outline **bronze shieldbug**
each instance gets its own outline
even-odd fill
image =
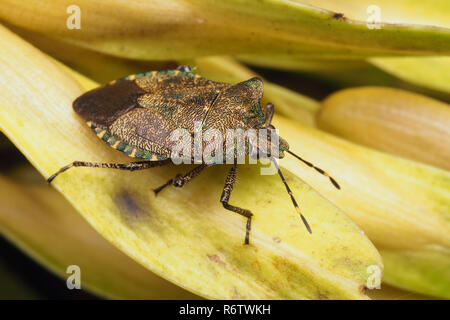
[[[74,101],[73,108],[87,123],[94,133],[111,147],[124,153],[130,157],[142,160],[125,164],[76,161],[62,168],[48,179],[49,183],[59,174],[73,167],[81,166],[90,167],[119,169],[131,171],[166,165],[171,162],[171,153],[174,141],[170,139],[171,132],[179,128],[186,129],[193,137],[195,121],[201,123],[201,130],[215,129],[225,135],[227,129],[269,129],[273,134],[274,128],[271,123],[275,107],[269,102],[262,111],[260,103],[263,93],[263,81],[256,77],[237,84],[231,84],[212,81],[193,73],[188,66],[181,66],[174,70],[154,71],[125,77],[83,94]],[[224,208],[237,213],[247,218],[245,244],[249,244],[249,235],[252,215],[251,211],[228,204],[236,180],[237,162],[236,160],[228,173],[220,200]],[[184,175],[178,175],[154,190],[155,195],[168,185],[181,187],[201,173],[204,168],[214,164],[203,162]],[[336,188],[340,189],[338,183],[324,171],[290,151],[287,142],[277,136],[279,143],[277,147],[278,158],[283,158],[285,151],[328,178]],[[267,157],[272,161],[296,209],[307,229],[311,234],[311,230],[298,205],[273,155]],[[251,146],[258,149],[261,145]],[[245,152],[249,154],[249,147]],[[247,146],[251,143],[246,140]]]

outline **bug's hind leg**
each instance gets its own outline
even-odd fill
[[[180,174],[177,175],[173,178],[169,180],[164,184],[154,190],[155,194],[156,195],[167,186],[172,185],[176,187],[181,187],[185,185],[188,182],[200,174],[208,165],[205,164],[201,164],[190,171],[184,175],[180,175]]]
[[[86,167],[105,168],[118,169],[123,170],[127,170],[132,171],[139,170],[166,165],[170,163],[169,158],[168,160],[152,161],[145,161],[133,162],[124,164],[122,163],[100,163],[79,161],[75,161],[68,165],[63,167],[58,171],[47,179],[47,182],[50,183],[56,178],[56,176],[63,172],[64,172],[73,167]]]
[[[246,231],[245,240],[244,244],[249,244],[249,237],[251,226],[251,219],[253,215],[250,210],[240,208],[229,204],[229,200],[236,180],[237,170],[237,164],[234,164],[230,170],[227,176],[223,190],[220,200],[222,203],[225,209],[232,211],[241,215],[247,218]]]

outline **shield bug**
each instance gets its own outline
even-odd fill
[[[174,70],[156,71],[133,75],[113,81],[106,85],[83,94],[74,101],[73,108],[86,122],[96,135],[110,146],[139,161],[127,163],[99,163],[76,161],[60,169],[48,179],[49,183],[59,174],[73,167],[89,167],[119,169],[133,171],[171,164],[173,141],[170,133],[179,128],[185,129],[194,137],[194,122],[201,122],[201,130],[216,129],[225,136],[227,129],[267,129],[274,135],[275,129],[271,124],[274,111],[274,104],[268,103],[262,111],[260,103],[263,93],[263,82],[258,77],[236,84],[231,84],[212,81],[193,73],[188,66],[181,66]],[[249,244],[249,235],[251,227],[252,211],[228,204],[236,180],[237,162],[235,160],[226,178],[220,201],[225,209],[235,212],[247,218],[245,244]],[[181,187],[198,175],[207,167],[216,164],[203,162],[184,175],[178,175],[154,190],[156,194],[169,185]],[[338,183],[323,170],[290,151],[288,143],[276,135],[278,141],[277,148],[278,158],[284,158],[284,151],[290,154],[329,179],[336,188],[340,189]],[[288,193],[295,208],[307,229],[311,234],[311,229],[303,215],[273,155],[269,153],[267,157],[272,161]],[[261,145],[246,139],[245,155],[256,156],[249,151],[261,149]]]

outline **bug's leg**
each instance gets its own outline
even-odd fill
[[[266,120],[265,123],[265,127],[268,127],[271,123],[274,113],[274,105],[270,102],[268,102],[265,107],[265,109],[264,111]]]
[[[176,70],[178,70],[184,72],[192,72],[190,66],[188,65],[181,65],[177,67]]]
[[[245,240],[244,244],[249,244],[249,237],[251,226],[251,219],[253,215],[249,210],[240,208],[229,204],[229,200],[236,180],[237,168],[237,164],[234,164],[230,170],[227,176],[223,190],[220,200],[222,203],[225,209],[232,211],[241,215],[247,218],[246,231]]]
[[[64,172],[73,167],[85,167],[106,168],[117,169],[133,171],[135,170],[139,170],[166,165],[170,163],[170,159],[165,160],[155,161],[143,161],[127,163],[126,164],[120,163],[99,163],[79,161],[75,161],[68,165],[63,167],[58,171],[47,179],[47,182],[50,183],[53,181],[56,176],[63,172]]]
[[[176,187],[181,187],[185,185],[188,182],[201,173],[203,169],[207,167],[207,165],[205,164],[201,164],[190,171],[184,175],[180,175],[180,174],[176,175],[175,178],[169,179],[166,183],[159,187],[155,189],[154,190],[156,196],[161,190],[170,185],[172,185]]]

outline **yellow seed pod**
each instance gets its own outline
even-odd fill
[[[317,115],[317,124],[319,128],[360,144],[372,147],[376,149],[450,170],[450,105],[418,94],[397,89],[380,87],[364,87],[343,90],[333,94],[322,102],[322,106]]]

